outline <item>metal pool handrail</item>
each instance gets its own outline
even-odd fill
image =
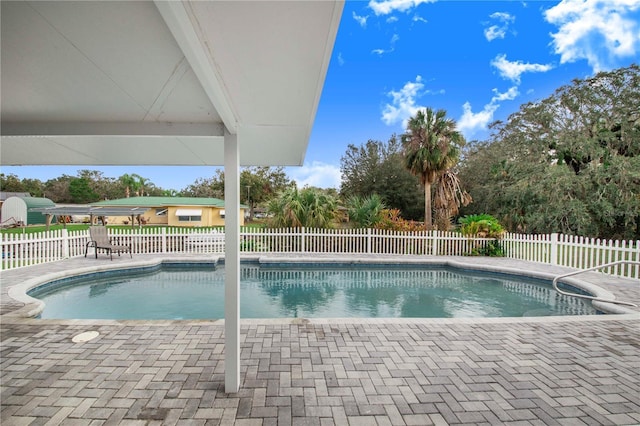
[[[621,264],[633,264],[640,265],[640,261],[631,261],[621,260],[589,268],[560,275],[555,277],[552,284],[555,290],[562,295],[571,296],[590,300],[634,307],[638,307],[639,306],[633,303],[620,301],[593,296],[583,295],[582,294],[566,292],[558,288],[558,282],[560,279],[579,274]]]

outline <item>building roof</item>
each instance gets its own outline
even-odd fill
[[[22,198],[27,197],[31,197],[31,194],[26,192],[10,192],[0,191],[0,201],[3,201],[11,197],[18,197]]]
[[[54,1],[4,1],[0,1],[1,124],[0,165],[224,165],[224,134],[237,135],[240,165],[302,165],[329,63],[344,4],[343,0],[291,1]]]
[[[46,207],[55,206],[55,203],[51,200],[47,198],[35,197],[16,197],[23,200],[28,210],[33,209],[31,208]]]
[[[167,197],[145,196],[143,197],[133,197],[102,201],[100,202],[92,203],[92,206],[97,207],[103,207],[107,206],[116,207],[153,207],[186,206],[204,206],[220,208],[224,208],[224,200],[216,198],[196,197]]]

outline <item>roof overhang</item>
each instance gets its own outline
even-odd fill
[[[46,215],[76,215],[105,216],[131,216],[144,214],[151,209],[136,207],[129,208],[117,207],[102,207],[80,206],[58,206],[54,207],[49,207],[31,208],[30,211],[42,213]]]
[[[202,208],[179,208],[175,210],[175,215],[178,216],[201,216],[202,214]]]
[[[237,134],[241,165],[302,165],[330,59],[343,7],[343,1],[76,1],[5,1],[1,1],[1,126],[0,165],[222,165],[224,161],[224,133]]]

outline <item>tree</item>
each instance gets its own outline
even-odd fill
[[[498,218],[508,230],[536,233],[558,232],[604,238],[640,238],[640,85],[640,67],[634,66],[601,73],[583,80],[577,79],[570,84],[559,88],[550,96],[538,102],[525,104],[505,122],[497,122],[492,125],[493,132],[489,141],[472,145],[466,153],[461,173],[474,199],[474,205],[464,209],[464,213],[489,213]]]
[[[166,190],[161,190],[160,194],[159,194],[160,196],[169,197],[175,197],[179,196],[179,192],[173,189],[170,189]]]
[[[7,175],[3,174],[0,174],[0,186],[2,189],[2,191],[9,192],[25,192],[21,181],[16,175],[12,174]]]
[[[26,178],[21,180],[15,174],[4,175],[6,174],[0,174],[0,187],[3,192],[23,192],[28,193],[32,196],[36,197],[40,197],[44,196],[44,186],[43,182],[37,179],[30,179]]]
[[[350,221],[358,227],[363,228],[374,228],[382,219],[382,214],[386,207],[379,195],[373,194],[368,197],[352,196],[347,202],[347,210]]]
[[[121,198],[122,190],[116,179],[105,177],[102,172],[94,170],[79,170],[77,176],[87,180],[91,190],[97,194],[98,199],[110,199]]]
[[[45,184],[45,193],[47,197],[56,203],[74,203],[73,199],[69,191],[69,187],[70,181],[75,178],[67,175],[63,175],[63,176],[53,179],[48,180]]]
[[[144,196],[146,192],[146,186],[150,184],[150,183],[149,179],[148,179],[136,174],[134,174],[135,177],[137,181],[136,184],[137,190],[136,192],[136,196]]]
[[[316,190],[312,188],[304,188],[300,191],[295,187],[291,187],[282,192],[278,197],[271,200],[268,205],[268,211],[272,216],[270,220],[271,226],[278,227],[311,227],[326,228],[331,227],[334,220],[337,214],[338,208],[337,200],[325,193]]]
[[[342,182],[340,190],[340,194],[343,199],[348,199],[355,196],[362,197],[368,197],[375,194],[379,196],[386,206],[392,209],[399,209],[404,217],[411,219],[418,219],[423,215],[424,194],[423,189],[418,179],[409,172],[404,165],[400,143],[394,134],[387,143],[371,140],[362,145],[357,146],[350,144],[341,159],[341,168]]]
[[[0,174],[0,186],[3,191],[16,192],[27,192],[36,197],[46,197],[57,203],[73,203],[86,197],[79,195],[87,188],[79,188],[83,184],[75,183],[74,191],[79,191],[72,195],[69,186],[74,179],[83,179],[93,194],[90,198],[96,200],[121,198],[123,193],[130,195],[132,189],[138,195],[162,195],[163,190],[157,187],[147,179],[135,174],[130,175],[126,174],[117,179],[104,176],[102,171],[83,169],[78,171],[77,177],[65,175],[48,181],[44,183],[36,179],[25,179],[19,180],[17,176]]]
[[[151,195],[149,189],[154,189],[155,194],[161,194],[162,190],[155,187],[150,181],[150,180],[139,175],[134,173],[135,174],[125,174],[119,177],[118,180],[120,184],[124,189],[126,199],[130,197],[133,192],[137,196]]]
[[[464,137],[456,130],[455,121],[446,118],[446,111],[442,110],[433,111],[430,107],[417,112],[415,116],[409,119],[406,133],[401,136],[405,152],[406,167],[415,175],[419,177],[424,187],[425,199],[425,229],[431,229],[433,225],[432,214],[432,201],[431,186],[442,174],[453,167],[458,162],[460,149],[464,144]]]
[[[289,180],[282,167],[250,167],[242,170],[240,174],[240,188],[241,200],[250,207],[249,212],[249,220],[253,220],[255,207],[267,202],[281,192],[292,185],[293,182]]]
[[[124,187],[125,193],[125,198],[130,198],[131,193],[132,191],[136,192],[138,188],[138,178],[137,180],[138,175],[134,174],[124,174],[118,178],[120,182]]]
[[[263,205],[283,191],[292,185],[282,167],[249,167],[243,169],[240,174],[240,198],[241,202],[249,206],[250,220],[252,220],[254,215],[254,211],[257,206]],[[182,193],[186,196],[224,198],[224,192],[225,178],[223,170],[218,169],[212,178],[200,178],[193,184],[186,188]]]
[[[21,182],[23,189],[24,187],[24,192],[30,193],[29,194],[34,197],[44,197],[44,183],[38,179],[23,178]]]
[[[184,196],[199,197],[224,198],[224,175],[222,171],[218,169],[212,178],[199,178],[191,185],[190,185],[182,191]]]
[[[100,196],[91,189],[89,180],[86,178],[72,178],[69,183],[69,194],[73,203],[80,204],[85,204],[98,201]]]
[[[466,206],[472,202],[472,198],[469,193],[462,188],[460,180],[457,173],[450,169],[441,174],[435,183],[434,198],[434,208],[435,216],[434,221],[438,229],[443,230],[449,230],[452,226],[452,218],[458,214],[460,206]]]

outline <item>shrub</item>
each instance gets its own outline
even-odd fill
[[[382,211],[382,218],[375,226],[376,229],[391,230],[405,232],[424,231],[424,223],[413,221],[403,219],[400,215],[400,209],[387,209]]]
[[[477,215],[469,215],[459,219],[461,233],[466,236],[478,238],[492,238],[499,239],[503,237],[505,230],[495,217],[487,214],[479,214]]]
[[[502,245],[499,240],[495,239],[495,240],[488,241],[487,240],[485,244],[475,248],[468,254],[474,256],[502,257],[505,255]]]
[[[360,228],[371,228],[381,221],[385,207],[385,205],[381,198],[376,193],[368,197],[353,196],[347,200],[347,209],[349,218],[352,224]]]
[[[486,214],[480,214],[476,215],[469,215],[464,217],[459,220],[460,225],[460,233],[471,238],[485,238],[494,239],[492,241],[478,242],[481,243],[470,251],[469,255],[476,256],[502,257],[505,255],[503,247],[499,240],[504,236],[504,229],[497,219],[490,215]]]

